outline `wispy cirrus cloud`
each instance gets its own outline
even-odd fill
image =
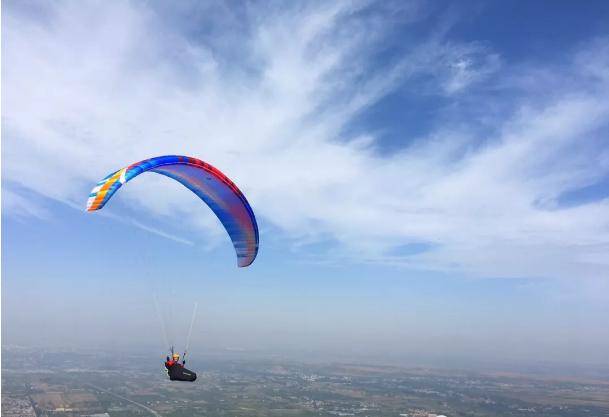
[[[33,217],[44,220],[48,219],[50,215],[49,211],[40,204],[35,202],[19,193],[14,191],[9,188],[3,187],[2,193],[3,203],[2,209],[14,216],[22,220],[23,220]]]
[[[585,44],[561,67],[527,68],[527,73],[561,73],[564,80],[548,95],[542,77],[537,81],[518,76],[491,46],[448,40],[446,32],[422,34],[387,58],[383,46],[390,37],[405,36],[411,25],[427,17],[423,5],[415,3],[390,12],[394,20],[380,19],[378,9],[363,3],[319,3],[287,8],[254,5],[235,10],[217,6],[191,6],[189,19],[130,3],[55,3],[37,18],[18,7],[8,8],[3,17],[3,132],[3,173],[10,181],[56,199],[83,202],[92,183],[119,166],[154,155],[175,153],[195,155],[221,168],[244,189],[264,227],[295,242],[331,242],[336,248],[327,256],[494,276],[606,276],[609,268],[602,255],[609,249],[609,214],[607,197],[563,208],[558,202],[565,192],[594,183],[609,174],[608,116],[609,50]],[[344,128],[389,93],[419,89],[424,84],[424,94],[438,94],[458,102],[466,97],[473,106],[490,109],[509,96],[510,105],[486,122],[487,132],[465,118],[433,126],[426,134],[391,154],[377,152],[383,140],[365,127],[347,135]],[[121,195],[137,208],[167,219],[183,219],[205,231],[217,229],[214,218],[202,217],[198,201],[160,177],[151,176]],[[416,244],[426,249],[404,254],[397,249]],[[487,94],[501,89],[499,97]]]

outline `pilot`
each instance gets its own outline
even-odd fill
[[[174,353],[171,358],[168,356],[167,356],[165,364],[166,368],[168,369],[175,365],[179,365],[182,366],[184,365],[179,363],[180,356],[178,353]]]

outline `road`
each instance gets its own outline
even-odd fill
[[[101,388],[97,386],[91,384],[87,384],[91,387],[95,389],[110,395],[128,402],[133,404],[147,411],[153,415],[157,417],[161,417],[161,415],[157,412],[151,408],[143,404],[142,404],[130,399]]]

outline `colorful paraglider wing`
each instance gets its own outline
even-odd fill
[[[171,178],[181,183],[193,192],[209,206],[223,224],[231,239],[238,257],[238,266],[243,267],[250,265],[257,255],[259,239],[257,224],[254,214],[245,197],[233,182],[221,172],[212,166],[195,158],[183,156],[161,156],[138,162],[114,172],[99,182],[91,192],[87,204],[87,211],[93,211],[101,209],[122,185],[138,175],[148,171],[155,172]]]

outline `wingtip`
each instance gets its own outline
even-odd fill
[[[248,260],[242,263],[241,261],[238,262],[238,266],[239,268],[243,268],[248,267],[254,262],[255,258],[254,259]]]

